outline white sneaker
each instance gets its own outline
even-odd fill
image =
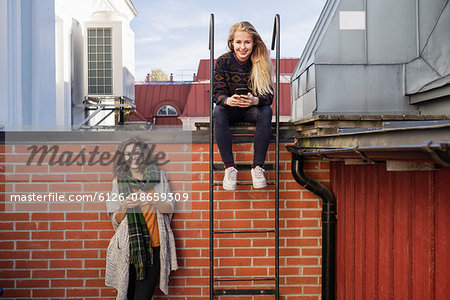
[[[229,167],[225,169],[225,173],[223,181],[223,188],[226,190],[235,190],[237,185],[237,174],[238,172],[236,168],[232,167]]]
[[[251,169],[251,172],[253,184],[253,188],[258,189],[265,188],[267,185],[266,179],[264,175],[265,170],[259,166],[255,166],[257,167]]]

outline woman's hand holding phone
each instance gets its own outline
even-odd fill
[[[246,88],[237,88],[234,95],[226,99],[226,105],[236,107],[244,107],[242,108],[249,107],[255,105],[257,105],[258,101],[258,98],[253,96]]]

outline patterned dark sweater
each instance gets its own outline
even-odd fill
[[[214,72],[214,102],[219,105],[223,105],[226,98],[235,94],[236,88],[249,88],[248,83],[250,76],[252,65],[250,58],[243,64],[238,62],[231,51],[224,54],[217,59]],[[271,105],[273,100],[273,93],[258,96],[259,100],[258,106]]]

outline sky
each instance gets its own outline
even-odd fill
[[[174,80],[192,80],[193,73],[197,72],[199,60],[210,58],[208,46],[210,13],[214,13],[215,25],[215,58],[228,51],[226,45],[230,27],[240,21],[248,21],[253,24],[266,44],[270,48],[275,14],[280,14],[280,44],[281,58],[299,58],[324,5],[327,0],[228,0],[224,1],[212,0],[132,0],[139,15],[132,20],[131,27],[135,33],[136,63],[135,81],[143,81],[147,73],[154,69],[160,68],[168,75],[173,72]],[[272,51],[271,58],[276,55]]]

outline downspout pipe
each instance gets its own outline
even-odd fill
[[[304,173],[304,156],[291,152],[292,156],[291,171],[293,176],[297,183],[321,198],[323,202],[322,209],[322,299],[327,300],[335,300],[335,271],[336,257],[335,253],[336,229],[336,201],[332,192],[325,186],[319,182],[312,179]]]

